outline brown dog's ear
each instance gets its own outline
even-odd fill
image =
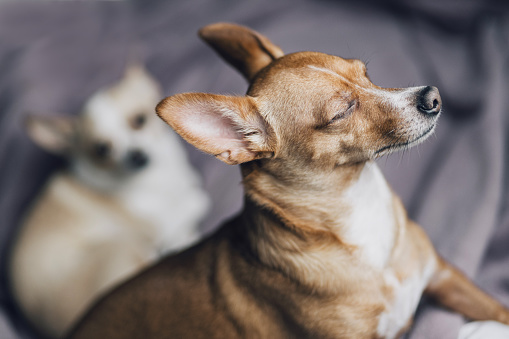
[[[242,73],[247,80],[251,81],[255,74],[274,60],[283,56],[284,54],[282,50],[271,42],[268,38],[248,28],[238,25],[227,23],[216,23],[201,28],[198,35],[205,41],[225,59],[229,63]]]
[[[261,158],[271,157],[273,152],[270,140],[270,128],[258,111],[254,99],[250,97],[237,97],[199,93],[186,93],[172,96],[161,101],[156,108],[157,114],[188,142],[204,152],[211,154],[228,164],[238,164]]]
[[[62,116],[44,117],[42,116],[28,115],[25,121],[25,128],[30,138],[39,146],[49,152],[54,154],[63,155],[71,149],[74,135],[74,123],[75,119],[72,117]]]

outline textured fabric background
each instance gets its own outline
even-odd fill
[[[62,165],[61,161],[36,148],[26,137],[22,129],[23,118],[27,112],[76,114],[85,100],[96,90],[119,79],[127,63],[134,59],[143,60],[151,72],[161,81],[166,95],[187,91],[202,91],[215,93],[244,94],[247,87],[245,81],[196,37],[197,28],[216,21],[230,21],[250,26],[266,35],[286,52],[313,50],[367,61],[369,75],[374,83],[386,87],[403,87],[415,85],[436,85],[443,98],[444,112],[435,136],[412,150],[381,159],[379,163],[396,192],[403,198],[411,216],[423,226],[442,255],[459,267],[505,304],[509,306],[509,142],[509,16],[508,6],[500,2],[479,0],[441,1],[342,1],[269,0],[251,1],[154,1],[144,0],[137,2],[52,2],[6,3],[0,5],[0,259],[0,338],[34,338],[31,330],[12,305],[6,284],[5,264],[9,247],[21,217],[51,172]],[[191,160],[204,176],[205,187],[211,194],[214,205],[211,214],[203,226],[204,231],[210,231],[223,219],[241,209],[240,172],[187,146]],[[423,301],[409,338],[454,338],[463,321],[461,317],[438,308]]]

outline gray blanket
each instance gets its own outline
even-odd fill
[[[411,85],[433,85],[438,87],[443,98],[444,112],[435,137],[414,149],[379,160],[389,181],[408,207],[410,216],[422,225],[441,254],[464,271],[486,290],[509,306],[509,141],[509,16],[508,6],[495,1],[474,0],[454,1],[357,1],[353,4],[346,1],[265,0],[257,1],[143,1],[138,2],[6,3],[0,5],[0,255],[1,261],[0,290],[0,338],[34,338],[33,333],[12,304],[6,287],[5,268],[6,256],[21,217],[52,171],[62,166],[62,162],[38,149],[25,137],[21,122],[27,112],[76,114],[85,100],[97,89],[118,80],[130,58],[141,59],[162,84],[166,95],[187,91],[244,94],[247,86],[244,80],[214,54],[195,34],[199,27],[217,21],[230,21],[250,26],[266,35],[286,52],[312,50],[368,61],[368,74],[374,83],[384,87],[405,87]],[[214,204],[211,214],[203,226],[204,232],[210,232],[220,221],[241,209],[240,172],[187,146],[192,163],[203,173],[205,186],[213,198]],[[409,338],[454,338],[464,319],[423,300]]]

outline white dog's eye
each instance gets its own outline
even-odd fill
[[[98,159],[104,159],[108,157],[111,152],[111,145],[107,142],[97,142],[92,145],[92,149],[91,149],[93,156],[97,158]]]
[[[336,121],[341,119],[344,118],[352,113],[355,109],[357,105],[357,101],[355,100],[351,100],[346,110],[339,111],[329,122],[329,124],[331,124]]]
[[[136,130],[140,129],[144,126],[146,122],[146,118],[145,114],[139,114],[135,116],[131,120],[131,127]]]

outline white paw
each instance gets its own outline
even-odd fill
[[[458,335],[458,339],[509,339],[509,326],[503,324],[495,321],[474,321],[476,322],[471,322],[464,325],[461,328]]]

